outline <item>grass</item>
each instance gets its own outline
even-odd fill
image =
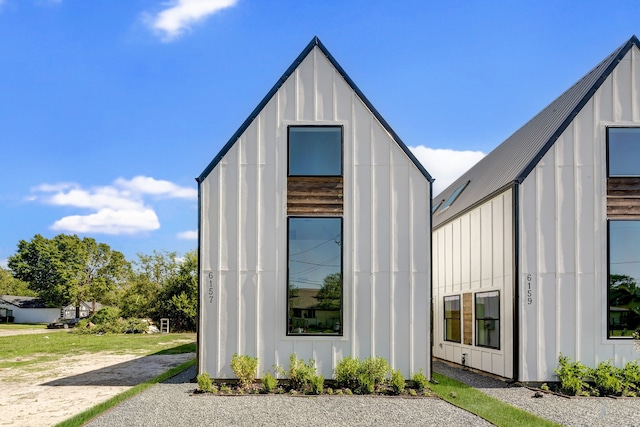
[[[184,363],[152,379],[138,385],[105,401],[67,420],[56,425],[56,427],[79,427],[96,417],[126,400],[138,394],[152,386],[158,383],[166,380],[172,377],[194,365],[196,359]]]
[[[435,394],[444,400],[467,411],[479,416],[495,425],[500,426],[518,427],[519,426],[560,426],[550,421],[505,403],[463,383],[442,375],[434,373],[433,378],[440,384],[430,384],[429,387]]]
[[[6,368],[18,366],[23,367],[53,360],[60,357],[82,354],[105,352],[113,354],[137,354],[141,355],[158,354],[176,354],[188,352],[195,352],[195,333],[147,334],[121,334],[87,335],[58,332],[50,334],[37,334],[0,337],[0,368]]]

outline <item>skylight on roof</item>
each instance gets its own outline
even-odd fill
[[[445,203],[440,206],[439,211],[440,212],[444,211],[445,209],[452,205],[462,192],[468,185],[470,182],[469,180],[462,185],[456,189],[446,201]]]
[[[444,199],[443,199],[439,201],[434,205],[432,207],[431,212],[432,214],[435,213],[442,204],[444,201]]]

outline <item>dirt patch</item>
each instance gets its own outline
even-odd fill
[[[35,371],[33,364],[27,368],[0,368],[0,414],[0,426],[52,426],[164,372],[195,357],[193,353],[170,355],[157,355],[143,356],[100,353],[63,358],[57,361],[38,364]]]

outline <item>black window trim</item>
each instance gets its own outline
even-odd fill
[[[474,343],[476,347],[488,348],[496,350],[501,350],[501,341],[500,339],[501,325],[500,308],[501,310],[500,290],[488,290],[474,293],[474,317],[475,339]],[[478,344],[478,329],[477,324],[478,320],[497,320],[498,324],[498,346],[493,346]],[[498,318],[477,318],[477,297],[484,294],[488,294],[491,293],[497,293],[498,303]]]
[[[462,303],[460,294],[455,294],[453,295],[447,295],[443,297],[444,317],[443,334],[443,340],[446,342],[458,343],[462,343]],[[446,311],[447,313],[446,307],[446,303],[448,298],[457,298],[460,307],[458,320],[460,321],[460,338],[458,341],[452,340],[447,339],[447,319],[456,319],[454,318],[447,318]]]
[[[611,176],[610,173],[610,129],[639,129],[640,132],[640,126],[607,126],[606,129],[606,174],[607,178],[613,177],[614,178],[636,178],[640,177],[640,173],[633,175],[615,175]]]

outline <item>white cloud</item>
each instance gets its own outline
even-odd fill
[[[174,0],[169,5],[169,7],[161,11],[154,16],[147,18],[149,25],[155,30],[162,34],[164,41],[170,41],[178,37],[193,24],[203,20],[223,9],[234,6],[238,0]]]
[[[480,151],[459,151],[448,149],[434,149],[423,146],[416,147],[409,147],[413,153],[424,166],[430,174],[435,180],[433,187],[433,196],[438,194],[486,155]]]
[[[198,234],[197,230],[191,230],[187,231],[181,232],[177,234],[177,238],[185,240],[197,240],[198,238]]]
[[[0,267],[5,268],[3,269],[8,269],[8,259],[4,258],[6,259],[0,259]],[[0,5],[2,2],[2,0],[0,0]]]
[[[89,210],[89,214],[77,214],[64,217],[58,220],[51,226],[52,230],[83,233],[132,234],[140,232],[152,231],[161,227],[157,214],[149,204],[148,196],[177,199],[184,199],[193,200],[197,198],[197,191],[192,188],[179,186],[171,182],[143,176],[138,176],[128,180],[121,178],[116,179],[112,185],[85,189],[78,184],[70,183],[44,184],[33,188],[28,200],[58,206],[64,206]]]

